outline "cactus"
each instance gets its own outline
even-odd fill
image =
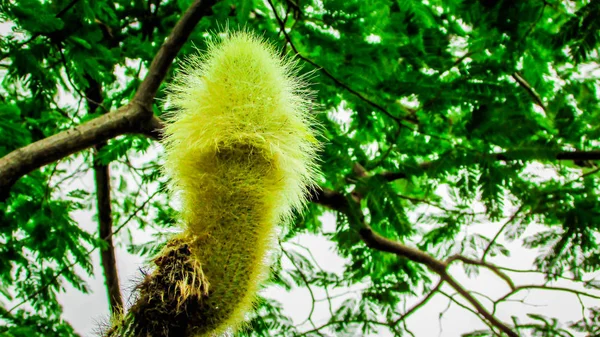
[[[314,184],[317,173],[316,158],[318,143],[315,137],[315,123],[310,114],[310,93],[303,78],[297,75],[297,63],[290,58],[281,58],[275,48],[250,32],[225,32],[220,41],[210,44],[206,53],[190,57],[170,88],[167,101],[174,109],[167,119],[164,142],[164,172],[170,182],[171,193],[181,201],[180,220],[184,228],[155,259],[156,269],[138,285],[137,300],[126,315],[115,318],[113,325],[106,335],[110,337],[183,336],[207,337],[218,336],[241,328],[246,315],[253,307],[258,289],[268,275],[270,254],[273,250],[278,226],[287,223],[295,210],[301,210],[306,202],[307,191]]]

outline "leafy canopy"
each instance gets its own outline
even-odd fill
[[[336,303],[327,319],[296,324],[275,300],[265,298],[251,318],[249,336],[314,335],[330,332],[342,337],[386,331],[399,336],[411,332],[405,324],[403,305],[408,297],[442,289],[434,285],[440,276],[416,259],[371,248],[360,234],[365,223],[380,236],[421,249],[441,261],[458,254],[486,264],[511,253],[502,242],[517,242],[537,255],[531,269],[551,281],[566,277],[597,295],[600,284],[587,276],[599,269],[600,196],[597,170],[600,109],[598,61],[600,1],[519,1],[286,0],[282,1],[219,1],[200,20],[172,66],[196,48],[203,50],[212,32],[226,25],[254,30],[300,58],[304,72],[314,71],[315,113],[323,126],[322,193],[297,220],[293,230],[282,238],[281,260],[276,264],[271,282],[287,289],[302,287],[330,290],[358,289],[355,296]],[[0,39],[0,157],[130,103],[161,44],[192,1],[24,0],[0,3],[0,18],[4,32]],[[98,233],[85,232],[73,219],[77,212],[95,210],[95,190],[79,186],[76,179],[93,169],[94,159],[112,167],[112,214],[114,235],[133,253],[151,257],[165,237],[143,245],[132,243],[131,232],[138,230],[163,232],[173,226],[173,205],[164,192],[155,142],[144,135],[113,136],[97,153],[89,148],[26,174],[0,195],[0,336],[77,336],[64,318],[57,297],[67,283],[87,293],[85,278],[102,272],[93,268],[89,255],[107,246]],[[583,308],[585,316],[578,323],[534,314],[508,322],[517,332],[564,336],[568,331],[598,334],[599,308]],[[320,268],[310,251],[291,243],[297,237],[325,236],[347,262],[342,276]],[[468,230],[477,224],[503,223],[497,236],[484,235]],[[151,108],[158,118],[168,109],[162,85]],[[489,336],[500,328],[483,317],[489,329],[473,332],[472,336]],[[323,214],[335,213],[335,230],[323,228]],[[102,102],[94,102],[88,92],[92,86],[102,87]],[[88,109],[90,103],[100,103],[95,111]],[[533,233],[527,231],[534,223],[539,225]]]

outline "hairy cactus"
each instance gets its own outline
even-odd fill
[[[156,268],[138,286],[137,300],[126,315],[116,318],[106,335],[112,337],[219,336],[243,327],[245,315],[252,309],[259,286],[268,274],[270,253],[274,247],[277,226],[288,221],[294,210],[300,210],[305,205],[307,190],[313,185],[317,171],[315,160],[318,143],[314,135],[314,122],[309,113],[310,95],[302,79],[297,76],[297,64],[289,58],[280,58],[275,48],[249,32],[227,32],[218,42],[211,44],[205,53],[189,58],[179,75],[169,89],[168,103],[174,107],[174,112],[169,116],[165,130],[164,172],[169,179],[172,193],[181,201],[180,221],[184,227],[182,233],[173,238],[155,260]]]

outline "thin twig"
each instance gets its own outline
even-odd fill
[[[582,317],[582,320],[587,332],[592,332],[591,326],[588,323],[587,318],[585,314],[586,307],[583,302],[580,295],[578,293],[577,298],[580,304]]]
[[[75,5],[80,0],[73,0],[68,4],[60,11],[55,15],[55,18],[59,18],[61,17]],[[21,49],[22,48],[38,37],[43,33],[39,32],[36,32],[28,39],[20,44],[19,45],[17,49]],[[7,53],[0,56],[0,60],[4,59],[5,58],[11,54]]]
[[[493,326],[488,323],[480,314],[471,308],[464,304],[456,300],[454,297],[457,294],[450,295],[445,292],[440,290],[439,293],[448,298],[450,302],[448,304],[453,303],[468,311],[472,313],[480,319],[483,323],[487,325],[490,330],[494,335],[499,336],[499,334],[495,331]]]
[[[66,58],[62,49],[59,45],[55,45],[61,57],[62,64],[65,68],[65,72],[67,80],[73,89],[79,96],[83,98],[89,103],[97,106],[102,108],[104,114],[109,110],[100,102],[95,101],[90,98],[77,87],[73,81],[69,73],[69,66]]]
[[[324,269],[320,266],[318,262],[312,253],[311,250],[306,247],[299,244],[293,242],[289,242],[289,243],[297,246],[303,249],[308,253],[312,260],[319,269],[324,273],[325,273]],[[332,302],[331,301],[332,298],[329,293],[329,289],[326,283],[323,287],[325,292],[327,303],[328,301],[328,306],[330,315],[333,316]],[[320,300],[315,300],[316,303]]]
[[[289,259],[294,267],[295,267],[306,286],[308,290],[312,300],[311,307],[308,317],[301,323],[298,325],[302,325],[308,321],[315,329],[316,327],[312,319],[315,308],[315,297],[312,289],[308,280],[301,269],[299,267],[291,256],[287,252],[282,245],[281,241],[278,241],[280,247],[285,256]]]
[[[531,86],[518,72],[514,72],[511,76],[519,85],[525,89],[527,93],[531,96],[536,104],[537,105],[545,112],[546,112],[546,108],[541,98],[537,93]]]
[[[446,261],[449,266],[452,262],[457,260],[467,264],[482,266],[488,269],[493,272],[498,276],[505,281],[511,290],[515,290],[515,286],[511,278],[504,273],[496,266],[492,264],[487,263],[483,261],[476,260],[460,255],[454,255]]]
[[[396,326],[399,322],[403,321],[424,305],[439,291],[443,283],[443,280],[440,280],[436,286],[428,292],[428,294],[420,301],[414,305],[397,319],[393,322],[393,326]]]
[[[545,276],[557,277],[558,278],[574,282],[581,283],[585,284],[590,282],[594,280],[592,279],[585,281],[579,279],[566,277],[560,274],[553,273],[549,274],[536,270],[526,270],[509,268],[509,267],[496,266],[498,269],[510,272],[519,273],[532,273],[541,274]]]
[[[46,289],[55,281],[65,272],[77,264],[78,264],[78,261],[74,261],[61,269],[51,277],[49,281],[45,283],[39,288],[20,302],[13,306],[8,312],[9,314],[11,313],[22,305],[36,297],[42,292]],[[132,215],[115,230],[108,236],[102,239],[107,239],[113,236],[119,232],[123,228],[135,217],[137,213],[147,205],[152,198],[160,192],[160,190],[158,190],[148,198],[141,206],[136,209]],[[98,247],[97,245],[86,252],[87,256],[91,255]]]
[[[600,300],[600,295],[596,295],[586,292],[584,292],[573,289],[562,287],[556,287],[544,285],[523,285],[515,287],[515,289],[503,296],[496,301],[497,304],[502,302],[514,295],[523,290],[534,289],[552,291],[568,292],[573,294],[587,297]]]
[[[304,336],[313,333],[317,332],[325,328],[329,327],[333,325],[342,324],[371,324],[383,326],[389,328],[390,328],[390,324],[386,322],[382,322],[373,320],[367,320],[369,319],[365,320],[355,320],[335,321],[331,321],[313,329],[305,331],[300,334],[296,335],[298,337]]]
[[[405,120],[415,123],[415,121],[408,119],[400,118],[395,116],[390,112],[382,106],[368,99],[363,95],[350,87],[346,84],[342,82],[334,76],[326,69],[322,67],[313,61],[303,56],[298,50],[292,41],[290,37],[285,28],[285,24],[279,16],[277,12],[276,8],[272,0],[267,0],[270,6],[280,27],[280,31],[284,34],[286,40],[294,52],[299,58],[308,63],[319,70],[333,81],[338,85],[346,90],[364,102],[370,105],[378,110],[382,112],[390,118],[399,123],[400,121]]]
[[[508,221],[506,221],[491,241],[490,241],[485,249],[481,259],[482,262],[485,262],[485,260],[488,254],[498,238],[508,225],[514,221],[519,213],[523,210],[525,205],[523,203],[511,217]]]

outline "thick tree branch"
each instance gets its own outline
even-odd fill
[[[359,232],[360,237],[368,247],[378,250],[393,253],[400,256],[405,257],[412,261],[423,264],[437,274],[446,274],[447,263],[443,261],[435,259],[434,257],[420,250],[383,237],[373,231],[372,229],[365,225]]]
[[[115,250],[112,238],[112,227],[113,225],[112,216],[110,186],[110,173],[109,166],[101,162],[98,153],[107,143],[103,142],[95,146],[96,153],[94,156],[94,167],[96,190],[96,195],[98,214],[99,236],[100,239],[104,238],[106,245],[100,252],[101,261],[104,273],[111,311],[114,315],[123,311],[123,304],[116,262]],[[86,90],[86,96],[90,98],[88,101],[88,109],[90,114],[96,113],[103,99],[102,88],[100,83],[88,76],[87,78],[89,86]]]
[[[348,203],[345,197],[342,193],[325,188],[320,188],[320,187],[311,191],[309,198],[310,201],[321,205],[333,210],[336,210],[340,212],[345,213],[348,207]]]
[[[156,116],[152,116],[152,117],[145,126],[146,127],[142,130],[142,133],[149,137],[153,139],[158,140],[162,139],[162,131],[164,127],[164,123],[161,119]]]
[[[485,262],[461,256],[454,256],[445,261],[441,261],[421,250],[385,238],[374,232],[368,225],[363,223],[358,234],[368,247],[378,250],[392,253],[418,263],[423,264],[440,276],[440,280],[447,283],[464,298],[468,301],[478,314],[493,326],[497,328],[510,337],[518,337],[517,333],[494,315],[496,305],[518,292],[525,289],[539,289],[567,291],[593,298],[600,298],[595,295],[586,294],[570,289],[533,285],[515,286],[511,279],[498,267]],[[503,279],[511,289],[509,293],[494,303],[494,311],[490,312],[467,290],[448,273],[449,264],[457,260],[466,263],[486,267]],[[312,201],[346,214],[350,214],[351,203],[344,194],[327,189],[314,190],[311,196]],[[388,174],[389,181],[406,177],[399,174]],[[367,173],[355,167],[355,172],[358,176],[365,177]],[[573,159],[566,153],[560,153],[556,158],[567,159]],[[593,152],[586,152],[586,155],[595,156]],[[356,198],[360,198],[360,195],[352,194]]]
[[[11,185],[24,175],[36,169],[44,166],[57,160],[122,134],[138,132],[139,127],[147,122],[144,117],[144,113],[139,105],[130,104],[110,113],[101,116],[95,119],[71,129],[59,133],[13,151],[0,159],[0,191],[7,192]]]
[[[159,138],[159,120],[153,116],[151,106],[152,101],[173,60],[191,33],[194,27],[204,14],[208,13],[216,0],[196,0],[189,8],[179,21],[155,57],[150,67],[147,75],[138,89],[134,99],[131,103],[116,110],[74,128],[59,133],[14,151],[0,159],[0,200],[4,200],[8,195],[10,187],[22,176],[34,170],[64,157],[108,140],[122,134],[135,133],[140,133]]]
[[[312,191],[309,197],[310,201],[344,213],[348,206],[344,195],[338,192],[325,188],[319,188]],[[583,161],[594,160],[600,160],[600,151],[596,150],[597,151],[565,151],[556,153],[555,158],[557,160],[579,160]],[[390,182],[401,179],[405,179],[410,175],[405,172],[398,172],[387,171],[375,174],[386,181]],[[496,160],[503,161],[509,161],[513,160],[510,152],[489,155]],[[418,165],[421,170],[426,171],[435,165],[435,162],[424,162]],[[354,172],[359,176],[364,177],[368,176],[368,172]]]
[[[423,264],[435,273],[439,275],[442,281],[447,283],[470,303],[481,316],[485,318],[488,322],[502,331],[510,337],[518,337],[518,334],[488,311],[480,302],[457,282],[448,272],[449,262],[439,260],[425,252],[420,250],[386,238],[374,232],[365,222],[360,224],[359,234],[361,239],[369,248],[392,253],[418,263]],[[316,191],[313,195],[313,201],[321,201],[329,207],[337,207],[333,209],[351,215],[350,207],[358,207],[349,202],[342,193],[338,193],[328,190],[322,190],[322,192]],[[365,219],[361,216],[360,222]]]
[[[100,238],[105,238],[106,247],[100,252],[101,260],[105,278],[111,310],[115,314],[121,312],[123,308],[123,302],[120,290],[120,286],[116,263],[116,259],[114,246],[112,238],[112,216],[110,192],[110,180],[109,167],[100,163],[97,161],[94,166],[97,197],[99,232]],[[96,147],[100,149],[101,145]]]
[[[422,251],[388,239],[381,236],[372,231],[369,227],[365,226],[359,233],[363,241],[371,248],[382,251],[393,253],[399,256],[408,258],[412,261],[423,264],[440,276],[443,281],[447,283],[471,304],[475,309],[481,315],[493,325],[497,327],[511,337],[518,337],[518,335],[508,326],[494,316],[447,272],[448,263],[435,259],[434,257]]]
[[[211,9],[217,0],[195,0],[178,22],[160,48],[153,60],[146,76],[137,91],[134,100],[147,107],[150,107],[160,85],[163,81],[173,61],[193,31],[200,19],[206,15],[212,14]]]

